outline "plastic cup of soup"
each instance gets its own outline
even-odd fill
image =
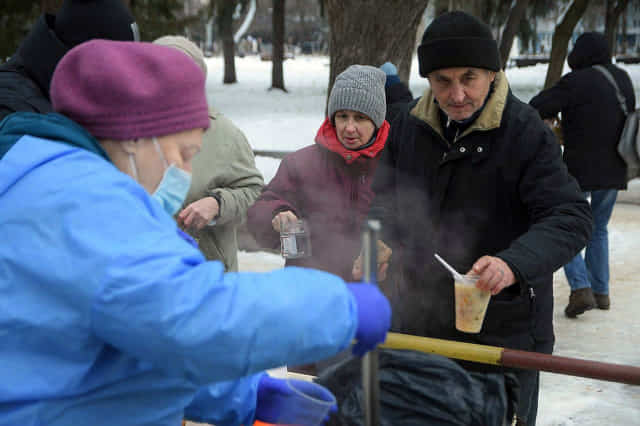
[[[465,275],[462,280],[457,279],[454,281],[455,291],[455,325],[457,330],[468,333],[479,333],[482,327],[487,308],[491,295],[490,291],[485,291],[477,288],[476,283],[480,277]]]

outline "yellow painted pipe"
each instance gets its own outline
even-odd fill
[[[428,353],[432,353],[437,354],[451,358],[488,364],[501,365],[503,348],[476,344],[424,337],[415,336],[397,333],[388,332],[384,343],[380,346],[384,348],[395,349],[413,350]]]
[[[500,365],[506,367],[529,369],[623,383],[633,385],[640,385],[640,367],[600,362],[519,350],[461,342],[395,333],[389,332],[386,341],[380,346],[384,348],[410,350],[437,354],[450,358],[487,364]]]

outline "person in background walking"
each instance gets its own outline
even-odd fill
[[[606,310],[610,308],[609,283],[609,249],[607,228],[619,190],[626,189],[626,166],[616,149],[626,119],[619,102],[616,89],[596,66],[603,66],[614,78],[624,97],[629,112],[635,110],[635,95],[630,77],[624,70],[612,64],[611,55],[606,39],[602,34],[592,32],[582,34],[576,41],[575,45],[568,57],[568,64],[573,70],[564,76],[552,87],[543,91],[530,100],[530,105],[537,109],[543,119],[551,119],[561,113],[562,132],[564,148],[563,157],[571,174],[576,178],[586,198],[590,196],[594,225],[593,233],[587,245],[584,257],[579,253],[563,267],[571,290],[569,302],[565,309],[565,316],[573,318],[595,307]]]
[[[6,115],[19,111],[28,111],[42,113],[53,112],[49,94],[51,78],[57,63],[71,48],[85,41],[98,38],[125,41],[139,41],[139,35],[136,22],[122,0],[65,0],[60,9],[56,15],[44,14],[39,18],[10,60],[0,66],[0,122]]]
[[[380,160],[372,187],[376,196],[369,216],[382,220],[382,238],[394,251],[390,266],[390,279],[396,277],[390,298],[394,307],[393,329],[404,333],[548,353],[554,348],[552,273],[573,257],[587,242],[592,225],[589,206],[561,160],[560,148],[536,111],[513,95],[501,66],[498,47],[490,28],[473,16],[458,11],[439,15],[425,30],[418,52],[420,75],[428,79],[430,87],[421,98],[408,104],[393,121],[389,140]],[[476,286],[492,294],[481,331],[477,334],[462,333],[455,328],[454,283],[449,273],[433,258],[437,252],[457,269],[480,276]],[[534,425],[537,413],[539,373],[528,370],[514,370],[520,385],[517,413],[518,425]],[[484,372],[496,371],[487,364],[462,363],[467,369]]]
[[[196,239],[200,249],[208,260],[218,260],[224,263],[226,271],[238,271],[237,248],[237,227],[246,217],[246,211],[258,197],[264,184],[261,173],[257,170],[252,150],[244,134],[226,117],[210,106],[209,111],[210,126],[203,136],[202,148],[192,161],[193,173],[191,185],[183,207],[176,217],[178,224]],[[207,75],[207,68],[202,51],[192,42],[183,36],[164,36],[154,41],[155,44],[175,48],[188,55]]]

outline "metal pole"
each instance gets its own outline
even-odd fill
[[[635,385],[640,385],[640,367],[592,361],[575,358],[571,358],[526,351],[440,339],[422,337],[390,332],[381,348],[412,350],[442,355],[451,358],[488,364],[543,371]]]
[[[362,379],[365,413],[365,426],[380,426],[379,382],[378,377],[378,350],[375,349],[365,354],[362,360]],[[376,284],[377,260],[377,246],[378,234],[381,228],[380,222],[376,220],[368,220],[365,224],[365,228],[362,236],[364,281],[369,283]]]

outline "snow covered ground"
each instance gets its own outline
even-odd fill
[[[595,310],[589,311],[575,319],[565,318],[563,311],[569,298],[569,287],[562,271],[557,272],[554,277],[554,294],[555,298],[554,321],[556,336],[555,355],[628,365],[640,367],[640,317],[637,309],[640,304],[640,263],[637,258],[640,251],[640,206],[619,203],[615,206],[612,220],[609,227],[611,276],[610,283],[611,311]],[[635,386],[542,372],[538,425],[555,426],[640,425],[640,386]]]
[[[284,63],[285,83],[289,93],[268,90],[271,79],[271,63],[262,61],[254,57],[236,58],[238,84],[222,85],[222,58],[207,58],[209,70],[207,88],[209,101],[230,118],[242,129],[255,149],[294,150],[313,143],[314,135],[323,120],[330,61],[325,57],[299,57]],[[561,270],[556,273],[554,286],[556,302],[554,317],[557,341],[555,355],[640,366],[640,318],[637,308],[640,304],[640,206],[618,203],[615,209],[610,229],[611,263],[611,292],[612,306],[610,311],[593,310],[572,321],[564,317],[563,310],[568,300],[568,286]],[[640,425],[640,387],[547,373],[542,373],[538,425],[553,426]],[[545,79],[546,66],[538,65],[533,67],[508,69],[507,75],[514,93],[526,102],[540,90]],[[282,267],[283,262],[279,256],[262,252],[252,253],[240,252],[240,269],[261,271]],[[259,156],[256,161],[267,183],[273,176],[280,161]],[[427,81],[419,77],[415,60],[410,79],[410,87],[415,97],[421,94],[427,86]],[[636,97],[640,100],[640,65],[620,65],[630,73],[636,89]]]

